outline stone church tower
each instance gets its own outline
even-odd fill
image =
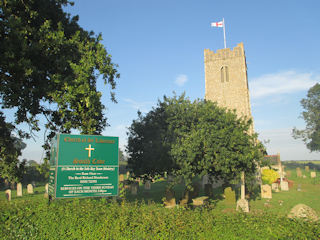
[[[215,53],[208,49],[204,49],[205,77],[205,99],[217,102],[219,106],[225,107],[229,109],[235,109],[238,116],[246,116],[252,119],[251,111],[249,93],[247,74],[247,68],[243,43],[240,43],[232,50],[228,48],[224,49],[220,49]],[[253,133],[253,125],[249,132]]]

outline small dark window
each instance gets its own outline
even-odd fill
[[[221,82],[229,82],[229,79],[228,66],[225,66],[221,67]]]

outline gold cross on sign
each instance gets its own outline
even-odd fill
[[[88,148],[85,148],[85,150],[88,150],[88,157],[91,157],[91,151],[96,150],[93,148],[91,148],[91,144],[90,143]]]

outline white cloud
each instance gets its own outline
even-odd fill
[[[142,102],[138,102],[128,98],[124,98],[126,99],[122,99],[126,102],[129,103],[131,107],[142,112],[143,113],[144,113],[148,112],[151,108],[153,104],[154,103],[150,101]]]
[[[259,134],[259,140],[263,142],[265,140],[270,140],[270,143],[266,144],[268,154],[275,154],[280,153],[281,157],[281,160],[320,160],[320,153],[312,152],[306,148],[305,143],[300,140],[294,139],[291,135],[292,129],[287,128],[283,129],[273,129],[257,131]]]
[[[311,73],[298,73],[295,71],[286,71],[281,73],[261,75],[261,77],[255,78],[250,81],[250,95],[253,99],[256,98],[260,98],[275,95],[285,94],[292,93],[300,91],[307,90],[316,83],[320,81],[320,75],[314,75]]]
[[[181,74],[177,76],[175,80],[175,84],[181,87],[182,86],[188,81],[188,79],[187,75],[183,74]]]

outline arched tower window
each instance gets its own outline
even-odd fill
[[[229,79],[228,66],[222,66],[221,69],[221,80],[222,84],[224,82],[229,82]]]

